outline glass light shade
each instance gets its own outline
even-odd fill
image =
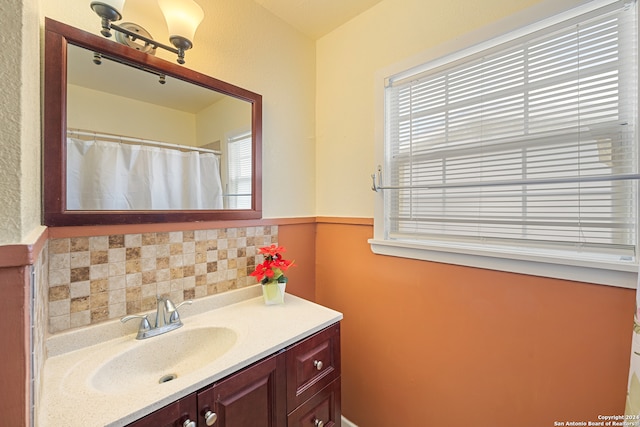
[[[115,9],[118,13],[122,14],[122,11],[126,0],[101,0],[101,2]]]
[[[204,12],[200,6],[193,0],[158,0],[158,3],[164,15],[166,20],[170,38],[175,36],[187,38],[192,43],[197,28],[204,17]]]

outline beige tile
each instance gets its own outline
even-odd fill
[[[186,254],[191,254],[195,253],[196,249],[196,242],[194,241],[191,241],[183,243],[183,253]]]
[[[170,268],[174,268],[181,267],[184,265],[184,260],[182,255],[172,255],[169,260],[169,264]]]
[[[157,294],[160,295],[168,295],[171,289],[171,283],[168,279],[167,281],[159,281],[157,284]]]
[[[84,281],[80,282],[75,282],[70,284],[70,298],[76,298],[80,297],[89,296],[91,291],[90,281]]]
[[[108,251],[109,261],[110,263],[119,262],[124,262],[126,259],[126,250],[123,246],[122,248],[110,248]]]
[[[122,276],[126,274],[126,264],[124,261],[122,262],[109,263],[109,277],[120,276]]]
[[[124,240],[125,246],[127,248],[135,247],[139,247],[142,246],[142,235],[140,234],[128,234],[124,236]]]
[[[91,315],[89,309],[84,311],[76,312],[72,312],[70,315],[70,327],[75,328],[85,326],[89,326],[91,323]]]
[[[154,258],[154,260],[157,256],[157,246],[155,245],[148,245],[146,246],[142,246],[141,249],[141,258],[145,259],[148,258]]]
[[[126,277],[126,286],[127,288],[136,287],[140,287],[142,284],[142,273],[135,273],[131,274],[128,274],[124,277]]]
[[[191,265],[195,265],[196,261],[195,257],[195,253],[189,253],[183,255],[183,265],[186,266]]]
[[[164,281],[169,281],[171,278],[171,273],[170,269],[166,268],[167,269],[160,269],[156,270],[156,278],[157,282]]]
[[[117,304],[110,304],[108,308],[109,316],[110,319],[119,318],[121,318],[127,315],[127,307],[126,303],[121,303]]]
[[[54,270],[49,272],[49,286],[54,286],[68,284],[70,283],[70,269],[62,269],[60,270]]]
[[[256,262],[262,261],[262,256],[256,256],[257,248],[278,243],[277,226],[259,226],[221,229],[151,233],[122,234],[49,240],[39,261],[49,280],[43,303],[48,304],[49,320],[49,330],[53,333],[73,327],[79,327],[155,308],[155,295],[170,296],[176,303],[254,284],[256,279],[248,275],[253,269]],[[47,310],[41,310],[44,316]]]
[[[90,267],[90,271],[89,278],[92,280],[101,279],[105,279],[109,277],[109,265],[107,264],[99,264],[97,265],[93,265]]]
[[[95,236],[89,238],[89,251],[99,251],[108,250],[109,246],[110,236]]]
[[[70,268],[70,253],[61,253],[59,254],[54,254],[50,256],[49,261],[49,271],[54,270],[62,269],[66,269]]]
[[[155,271],[157,268],[156,258],[142,258],[141,261],[141,268],[142,272]]]
[[[118,275],[120,276],[109,277],[108,282],[108,287],[109,291],[111,291],[119,289],[124,289],[126,286],[126,276],[124,275]]]
[[[122,304],[126,303],[126,298],[127,294],[125,289],[120,289],[118,290],[110,291],[108,294],[108,304],[110,307],[115,304]]]
[[[49,302],[49,313],[50,317],[54,317],[63,316],[63,315],[68,316],[70,312],[70,299],[64,299],[66,300],[61,300]]]
[[[66,330],[70,328],[70,315],[60,316],[55,316],[50,313],[49,322],[49,329],[50,333],[54,333],[59,332]]]
[[[70,267],[72,268],[85,267],[89,267],[91,264],[90,251],[83,251],[81,252],[74,252],[70,253]]]
[[[196,284],[196,281],[195,276],[190,276],[192,277],[187,277],[183,278],[183,288],[186,289],[195,288]]]

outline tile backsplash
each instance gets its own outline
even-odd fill
[[[156,305],[156,295],[167,296],[176,304],[184,300],[199,298],[255,284],[255,279],[249,275],[256,265],[256,255],[260,247],[278,242],[278,226],[245,227],[183,231],[158,232],[50,239],[48,243],[49,284],[48,293],[49,333],[54,333],[154,309]]]

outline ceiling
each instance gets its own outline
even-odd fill
[[[253,0],[312,39],[317,39],[325,35],[383,0]]]

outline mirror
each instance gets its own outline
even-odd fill
[[[44,223],[49,226],[204,221],[261,218],[261,96],[186,68],[47,18],[45,24]]]

